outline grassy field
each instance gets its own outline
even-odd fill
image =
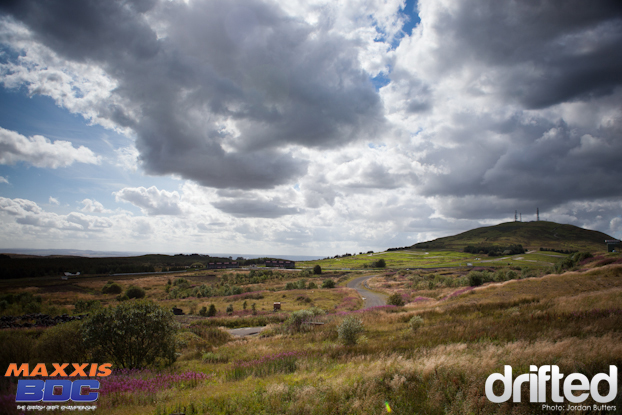
[[[557,364],[563,373],[581,372],[590,378],[597,373],[608,372],[609,365],[622,365],[622,267],[620,255],[605,255],[587,259],[570,272],[547,274],[544,267],[524,266],[528,259],[541,262],[564,260],[566,256],[533,253],[501,263],[485,263],[473,268],[365,271],[376,276],[369,282],[372,289],[387,293],[399,293],[408,303],[403,307],[388,306],[360,311],[361,299],[349,288],[285,290],[286,284],[301,280],[301,272],[274,274],[260,282],[239,285],[251,292],[208,298],[167,298],[168,276],[148,276],[132,279],[116,279],[125,288],[131,284],[145,288],[148,298],[168,308],[174,304],[188,312],[213,303],[222,312],[213,319],[190,315],[177,317],[182,328],[178,336],[179,357],[172,367],[113,375],[109,384],[130,385],[127,389],[113,389],[100,397],[96,413],[124,415],[135,414],[155,415],[176,413],[195,414],[387,414],[387,403],[394,414],[528,414],[549,413],[536,404],[522,403],[491,404],[485,397],[484,386],[487,376],[511,364],[514,376],[529,372],[529,365]],[[71,309],[76,299],[97,299],[103,304],[117,304],[113,296],[100,294],[108,279],[81,278],[55,287],[48,284],[21,289],[42,296],[44,306]],[[45,329],[0,330],[0,362],[37,361],[37,340]],[[325,323],[296,333],[284,322],[292,311],[316,306],[329,312],[315,319]],[[251,277],[240,272],[197,273],[186,276],[190,286],[231,284]],[[344,319],[353,317],[362,321],[363,331],[355,345],[344,345],[337,332]],[[236,327],[240,325],[268,325],[259,337],[235,338],[217,327]],[[460,285],[472,271],[500,280],[475,287]],[[345,272],[306,278],[306,283],[332,279],[340,285],[358,274]],[[0,387],[0,408],[5,403],[16,395],[10,386]],[[257,316],[241,309],[244,301],[257,303]],[[274,301],[283,302],[284,310],[280,313],[269,312]],[[621,389],[612,405],[622,410]],[[232,303],[235,311],[231,317],[221,310]],[[423,323],[414,329],[410,322],[417,315]],[[522,396],[528,396],[528,385],[523,385]],[[513,279],[504,281],[513,272]]]
[[[560,254],[553,252],[536,252],[518,255],[498,257],[489,257],[485,255],[467,253],[449,250],[439,250],[409,249],[411,250],[383,252],[371,254],[354,255],[345,257],[301,262],[296,263],[297,268],[310,269],[317,265],[327,270],[341,270],[372,269],[372,263],[381,259],[385,260],[387,268],[432,268],[455,267],[466,267],[469,263],[473,266],[488,266],[495,267],[511,265],[516,265],[539,268],[554,265],[566,258],[567,254]]]

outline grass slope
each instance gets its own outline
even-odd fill
[[[461,250],[468,245],[481,246],[499,245],[506,246],[512,244],[522,244],[525,248],[536,249],[543,247],[547,248],[586,251],[602,251],[607,250],[603,240],[615,238],[601,232],[585,229],[572,225],[543,221],[536,222],[508,222],[493,226],[474,229],[457,235],[436,239],[431,241],[414,244],[412,248]]]

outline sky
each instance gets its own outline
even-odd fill
[[[0,248],[67,249],[155,252],[333,255],[408,245],[514,219],[517,210],[525,221],[540,219],[577,225],[622,238],[622,3],[617,0],[514,0],[286,0],[17,0],[0,2]]]

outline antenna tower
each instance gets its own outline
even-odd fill
[[[515,209],[515,222],[517,222],[518,221],[517,212]]]
[[[541,220],[539,218],[539,208],[537,208],[537,221]]]

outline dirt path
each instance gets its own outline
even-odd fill
[[[361,296],[364,300],[364,308],[372,307],[377,306],[386,305],[385,297],[383,295],[372,292],[367,289],[366,281],[374,277],[376,275],[368,275],[370,276],[365,276],[354,279],[347,284],[347,288],[354,288]]]

